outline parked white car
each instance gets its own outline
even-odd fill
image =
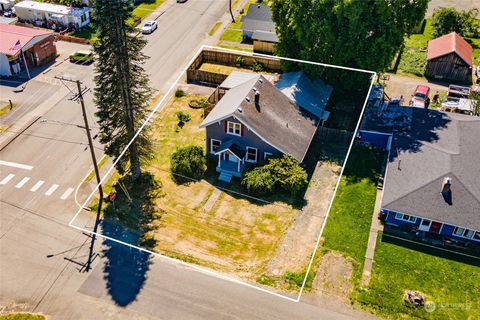
[[[142,26],[141,30],[143,34],[150,34],[157,29],[158,26],[156,21],[148,21]]]

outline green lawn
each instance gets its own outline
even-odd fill
[[[380,315],[395,319],[480,319],[480,268],[475,266],[435,256],[382,241],[379,233],[375,256],[371,282],[368,290],[361,290],[358,294],[357,299],[362,305]],[[427,300],[436,303],[436,310],[432,312],[427,312],[422,308],[410,308],[403,305],[402,296],[406,289],[416,290],[426,294]]]
[[[215,33],[219,27],[220,27],[221,23],[220,21],[216,22],[215,24],[208,33],[211,37],[214,33],[215,35]]]
[[[0,315],[0,320],[45,320],[46,318],[42,315],[37,314],[21,313],[10,313],[12,314],[8,314]]]
[[[135,16],[143,20],[144,18],[148,16],[158,7],[166,0],[152,0],[142,3],[135,8],[132,13]]]
[[[353,258],[354,264],[354,282],[358,281],[361,273],[368,240],[371,219],[373,212],[377,189],[376,187],[382,162],[384,161],[384,155],[373,150],[365,147],[355,145],[352,149],[331,209],[323,235],[324,239],[324,249],[336,251]]]
[[[82,38],[86,39],[92,42],[96,42],[98,39],[97,31],[96,30],[93,26],[92,24],[91,24],[81,29],[83,30],[79,31],[77,31],[71,34],[71,35],[75,37]]]
[[[242,42],[242,31],[240,30],[235,30],[229,29],[227,28],[222,35],[221,34],[220,40],[224,41],[237,42]]]

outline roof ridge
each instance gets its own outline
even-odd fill
[[[432,183],[433,181],[438,179],[443,176],[447,175],[451,173],[451,175],[456,177],[458,180],[458,178],[451,170],[447,172],[442,174],[423,184],[417,188],[403,195],[401,195],[391,201],[387,203],[382,204],[382,206],[386,206],[391,204],[394,202],[404,198],[413,193],[414,193],[419,190]]]

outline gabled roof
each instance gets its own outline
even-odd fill
[[[432,40],[428,41],[427,60],[434,59],[454,52],[466,63],[470,66],[472,66],[472,46],[459,35],[455,31]]]
[[[241,160],[245,155],[246,151],[245,152],[245,147],[240,145],[236,142],[233,140],[228,140],[228,141],[221,143],[221,144],[217,150],[216,149],[215,155],[223,153],[228,150],[232,152],[237,158]]]
[[[250,4],[246,15],[244,15],[241,19],[242,24],[241,29],[245,31],[260,31],[275,32],[275,25],[273,21],[271,12],[270,7],[266,5],[256,4]]]
[[[73,7],[58,4],[50,3],[26,0],[24,1],[19,2],[13,7],[18,8],[23,8],[33,10],[37,10],[44,11],[57,14],[66,15],[70,14],[74,11]]]
[[[444,223],[470,228],[480,231],[480,146],[479,142],[480,132],[480,118],[453,113],[446,113],[425,109],[411,108],[412,112],[411,123],[394,133],[389,162],[387,168],[382,204],[383,208],[394,211],[422,217]],[[447,203],[440,194],[441,184],[445,177],[450,177],[452,181],[452,204]]]
[[[37,29],[18,26],[14,25],[0,24],[0,53],[2,53],[13,56],[19,52],[21,48],[25,46],[35,37],[49,35],[53,33],[53,31],[41,30]],[[20,41],[20,47],[16,46],[17,41]]]
[[[292,100],[295,104],[311,113],[320,119],[322,116],[333,89],[331,86],[327,85],[320,80],[311,81],[301,70],[296,72],[291,72],[282,74],[279,80],[275,83],[275,87]]]
[[[260,138],[282,152],[291,155],[300,162],[303,160],[315,133],[318,123],[316,118],[302,111],[286,96],[281,92],[263,76],[257,74],[255,77],[227,91],[227,92],[203,121],[200,127],[205,127],[231,117],[235,118],[256,134]],[[260,92],[258,107],[255,103],[255,92]]]

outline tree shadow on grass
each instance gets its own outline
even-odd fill
[[[114,201],[109,202],[104,210],[104,219],[102,223],[102,230],[104,235],[110,238],[147,249],[152,249],[156,246],[155,233],[163,212],[155,206],[155,202],[161,195],[161,186],[151,173],[144,173],[134,182],[129,176],[121,178],[113,187],[116,196]],[[135,300],[144,285],[151,260],[151,254],[127,246],[105,238],[103,244],[105,248],[103,253],[107,260],[104,267],[104,277],[107,282],[107,289],[115,303],[120,306],[126,306]]]
[[[367,179],[371,182],[376,184],[378,181],[382,165],[385,161],[386,155],[385,151],[361,145],[354,143],[349,156],[343,175],[347,184],[352,184],[357,183],[362,180]]]

